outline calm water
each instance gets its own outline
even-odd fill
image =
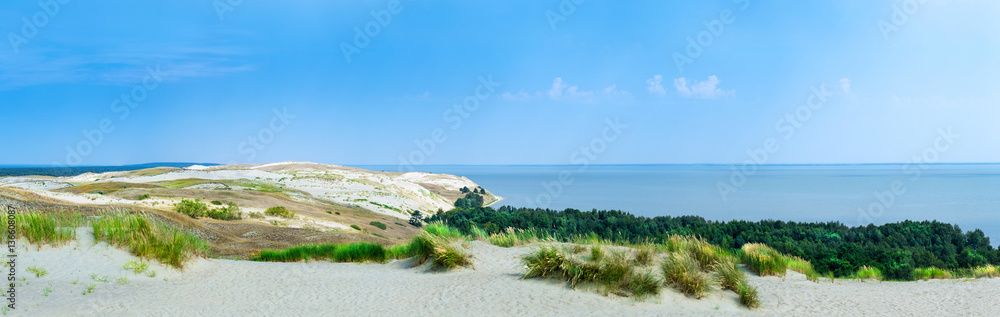
[[[645,216],[674,215],[697,215],[714,220],[744,219],[749,220],[772,219],[792,221],[838,221],[850,225],[893,222],[904,220],[936,220],[960,225],[963,230],[982,229],[995,245],[1000,241],[1000,164],[930,164],[916,177],[917,166],[879,165],[776,165],[760,167],[739,186],[731,180],[733,171],[729,166],[683,165],[595,165],[583,169],[579,166],[478,166],[454,165],[420,166],[421,171],[453,174],[467,177],[505,199],[500,204],[520,207],[575,208],[583,210],[596,209],[618,209]],[[396,171],[396,166],[359,166],[366,169]],[[736,189],[724,196],[719,189],[719,181]]]

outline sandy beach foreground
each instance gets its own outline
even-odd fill
[[[149,267],[157,275],[137,274],[123,268],[124,263],[137,259],[125,251],[100,243],[94,244],[88,227],[77,231],[77,239],[60,248],[29,246],[19,247],[18,268],[17,308],[10,315],[33,316],[348,316],[619,316],[746,316],[769,315],[804,316],[940,316],[944,315],[987,316],[1000,310],[1000,303],[995,296],[1000,290],[1000,279],[938,280],[923,282],[862,282],[846,280],[812,282],[792,271],[786,278],[749,276],[749,282],[759,288],[762,308],[749,310],[740,305],[734,293],[717,291],[697,301],[667,287],[660,296],[642,302],[583,290],[572,290],[562,282],[542,280],[521,280],[524,269],[519,257],[531,250],[532,246],[503,248],[480,242],[472,242],[475,268],[434,274],[421,267],[411,268],[407,260],[383,264],[330,263],[325,261],[302,263],[268,263],[214,259],[200,259],[188,264],[183,273],[152,262]],[[44,267],[48,273],[38,277],[24,269],[30,266]]]

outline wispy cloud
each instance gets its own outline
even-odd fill
[[[851,92],[851,80],[847,78],[844,78],[839,81],[841,87],[844,94],[848,94],[848,96]]]
[[[146,73],[146,68],[159,66],[165,75],[164,81],[177,81],[190,78],[222,76],[255,70],[252,65],[237,60],[243,55],[238,49],[213,45],[193,46],[168,45],[157,47],[120,47],[113,50],[94,50],[86,48],[52,50],[41,48],[23,51],[16,55],[10,55],[0,58],[0,89],[12,89],[37,85],[86,82],[91,83],[114,85],[128,85],[140,82]]]
[[[734,90],[723,90],[717,86],[721,82],[716,76],[712,75],[705,81],[700,81],[692,79],[689,86],[688,79],[681,77],[674,79],[674,86],[678,95],[687,98],[692,98],[713,99],[718,97],[733,94]]]
[[[597,91],[582,89],[577,85],[572,85],[566,82],[560,77],[556,77],[547,90],[530,93],[522,89],[516,93],[506,92],[500,94],[500,98],[506,101],[525,101],[539,99],[548,99],[554,101],[577,102],[584,102],[582,103],[601,101],[613,100],[617,98],[630,97],[631,93],[625,90],[618,89],[616,84],[606,87],[601,90]]]

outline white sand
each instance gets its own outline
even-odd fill
[[[886,316],[995,315],[1000,309],[996,295],[1000,287],[1000,279],[957,280],[899,283],[842,281],[814,283],[793,272],[787,279],[750,277],[750,282],[759,288],[764,307],[751,311],[740,306],[733,292],[717,292],[700,300],[691,299],[667,288],[660,297],[643,302],[568,288],[562,282],[539,280],[519,280],[523,269],[517,257],[530,251],[530,247],[500,248],[480,242],[473,242],[475,270],[467,269],[444,273],[428,273],[422,268],[409,268],[406,260],[384,264],[364,264],[317,262],[305,263],[265,263],[211,259],[196,260],[181,273],[153,263],[157,277],[137,276],[121,267],[133,256],[123,251],[83,240],[61,248],[21,251],[19,258],[20,276],[27,276],[28,285],[18,286],[18,310],[12,315],[29,316],[449,316],[473,315],[480,316],[618,316],[709,315],[732,316],[758,315],[813,316]],[[31,265],[42,265],[49,273],[38,279],[23,269]],[[108,276],[109,282],[95,282],[89,276],[90,272]],[[93,294],[81,295],[89,282],[97,285]],[[118,275],[127,277],[128,285],[114,282]],[[82,228],[78,236],[87,241],[88,230]],[[51,284],[52,294],[43,297],[43,289]]]

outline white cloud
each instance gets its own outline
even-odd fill
[[[616,84],[612,84],[612,85],[605,88],[604,89],[605,94],[609,96],[629,96],[632,94],[628,91],[622,90],[618,90]]]
[[[521,90],[517,93],[513,94],[509,92],[505,92],[500,95],[500,98],[506,101],[521,101],[528,100],[532,98],[532,96],[525,91]]]
[[[550,98],[554,100],[559,99],[562,95],[563,90],[567,88],[563,81],[561,77],[556,77],[553,81],[552,85],[548,92]]]
[[[647,79],[647,89],[651,94],[658,95],[662,96],[666,94],[666,92],[662,84],[663,77],[657,73],[653,78]]]
[[[554,101],[577,102],[589,103],[599,101],[615,101],[621,98],[630,97],[631,93],[629,91],[618,89],[616,83],[597,91],[581,89],[578,85],[572,85],[566,82],[560,77],[556,77],[549,88],[544,91],[537,91],[530,93],[522,89],[516,93],[504,92],[499,95],[502,100],[509,101],[524,101],[547,98]]]
[[[847,78],[844,78],[840,80],[840,84],[843,92],[845,94],[850,94],[851,92],[851,80]]]
[[[682,77],[674,79],[674,86],[678,94],[679,95],[686,98],[692,98],[713,99],[722,96],[732,94],[733,90],[726,91],[717,87],[720,81],[716,76],[713,75],[708,77],[708,79],[704,81],[691,80],[690,87],[687,78]]]

